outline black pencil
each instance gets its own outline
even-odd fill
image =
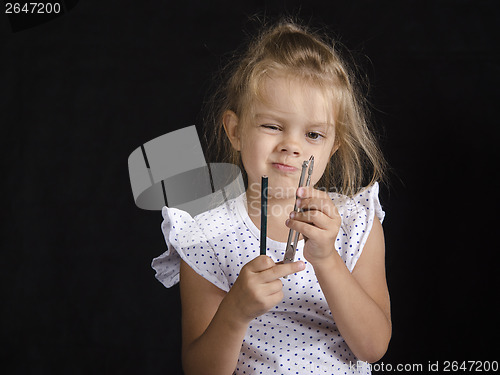
[[[262,176],[261,183],[261,216],[260,239],[260,255],[266,255],[266,249],[267,227],[267,211],[268,177],[266,176]]]

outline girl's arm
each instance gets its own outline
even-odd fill
[[[361,360],[369,362],[377,362],[386,352],[391,336],[390,300],[385,275],[385,251],[383,231],[380,221],[375,217],[372,228],[362,253],[351,275],[338,253],[332,254],[331,258],[314,266],[315,272],[323,292],[326,298],[339,331],[354,354]]]
[[[355,356],[364,361],[374,362],[380,359],[386,352],[391,335],[390,303],[385,273],[385,246],[382,226],[378,219],[374,219],[372,229],[366,242],[362,253],[351,275],[334,245],[341,223],[341,219],[335,206],[326,193],[312,188],[300,188],[297,194],[301,199],[297,204],[305,211],[292,214],[286,225],[300,232],[307,238],[304,248],[304,256],[314,267],[316,276],[328,303],[334,320],[342,336]]]
[[[181,260],[180,287],[182,307],[182,356],[183,368],[186,375],[193,374],[208,374],[209,370],[216,374],[232,374],[236,366],[243,339],[248,325],[240,323],[228,310],[222,303],[227,293],[217,287],[199,275],[188,265]]]
[[[258,256],[243,267],[235,283],[228,293],[218,288],[191,269],[185,262],[181,260],[180,283],[182,310],[182,354],[183,368],[186,375],[232,374],[236,367],[243,340],[249,324],[254,318],[261,315],[279,303],[283,298],[281,277],[303,270],[305,266],[303,262],[298,262],[286,264],[275,264],[268,256]]]

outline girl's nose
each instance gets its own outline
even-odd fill
[[[296,156],[299,156],[301,153],[301,148],[300,143],[296,137],[297,136],[290,135],[286,135],[282,140],[278,146],[280,151],[283,152]]]

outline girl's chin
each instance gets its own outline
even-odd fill
[[[284,175],[273,173],[267,174],[268,178],[269,194],[273,196],[280,197],[295,197],[299,182],[300,175],[298,176]],[[260,192],[261,184],[261,176],[254,176],[253,178],[249,178],[248,183],[249,183],[248,188],[253,192]]]

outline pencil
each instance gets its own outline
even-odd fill
[[[268,195],[267,197],[268,191],[268,176],[262,176],[261,183],[261,216],[260,239],[260,255],[266,255],[266,249],[267,227],[267,205]]]

